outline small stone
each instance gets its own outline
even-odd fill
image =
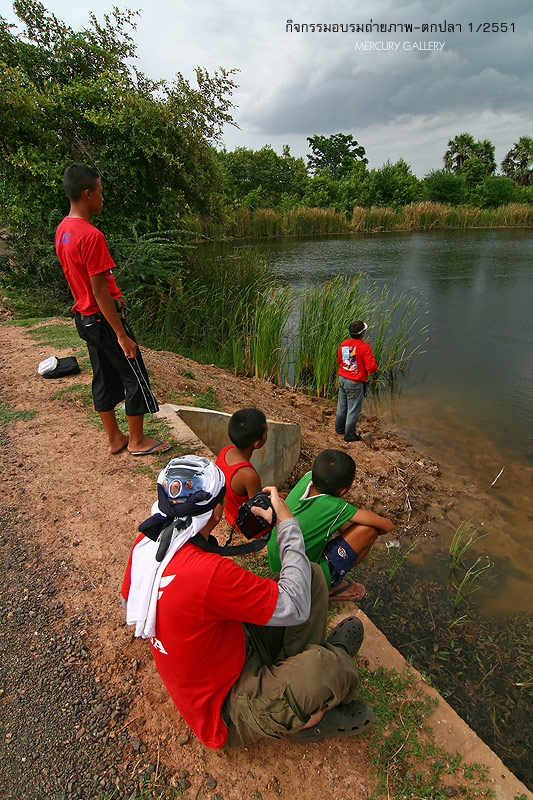
[[[415,773],[410,770],[408,770],[405,775],[406,780],[411,781],[413,781],[414,780],[416,776]]]
[[[188,779],[184,778],[179,780],[178,781],[178,785],[180,789],[186,790],[190,788],[191,787],[191,783]]]
[[[189,775],[189,771],[184,769],[179,772],[179,778],[182,779],[187,778]]]
[[[135,752],[139,752],[141,745],[141,741],[138,737],[134,737],[131,742],[132,747]]]
[[[178,738],[178,744],[182,746],[188,744],[189,742],[189,736],[186,732]]]
[[[453,797],[458,794],[458,792],[456,788],[448,785],[444,787],[444,794],[448,797]]]
[[[205,784],[206,788],[211,789],[215,789],[217,785],[217,780],[212,777],[208,777],[205,782]]]

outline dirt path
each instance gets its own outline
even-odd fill
[[[2,428],[1,479],[3,506],[0,543],[5,577],[0,606],[3,623],[0,641],[2,687],[0,698],[0,776],[5,798],[134,798],[134,782],[163,763],[185,796],[219,798],[271,798],[294,795],[311,782],[315,800],[363,800],[370,796],[369,743],[364,737],[305,746],[265,742],[259,747],[226,753],[206,750],[188,731],[155,672],[148,643],[136,640],[125,626],[118,595],[127,556],[140,521],[144,519],[156,494],[148,458],[141,464],[126,453],[108,456],[104,437],[88,420],[88,407],[55,395],[57,389],[91,381],[89,372],[52,382],[37,376],[37,362],[52,353],[65,356],[73,351],[37,344],[22,327],[0,326],[0,364],[3,390],[0,399],[12,409],[38,412],[33,419],[13,421]],[[259,405],[270,418],[300,422],[304,432],[302,457],[294,472],[301,476],[321,448],[339,446],[333,430],[333,406],[256,380],[237,378],[217,368],[201,366],[174,354],[144,351],[159,400],[173,400],[205,393],[209,386],[226,412],[248,405]],[[350,446],[359,469],[351,500],[364,496],[364,505],[392,517],[399,525],[407,520],[405,490],[396,468],[416,459],[421,471],[411,487],[412,513],[406,532],[427,531],[426,505],[445,507],[450,491],[438,478],[438,465],[418,457],[407,443],[381,429],[376,419],[367,419],[364,426],[374,434],[375,451],[358,442]]]

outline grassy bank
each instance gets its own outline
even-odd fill
[[[486,567],[478,568],[483,558],[478,555],[478,547],[472,554],[468,540],[459,564],[454,567],[452,547],[448,569],[446,553],[435,556],[431,579],[421,575],[419,569],[410,566],[409,543],[402,540],[401,547],[385,554],[373,553],[358,569],[358,579],[373,589],[361,602],[361,607],[406,659],[423,672],[457,712],[500,757],[513,773],[528,786],[533,786],[533,767],[530,756],[530,732],[533,713],[531,637],[533,618],[525,612],[502,618],[486,618],[479,615],[472,596],[481,587],[489,591],[497,579]],[[474,531],[472,540],[476,545],[480,540]]]
[[[134,308],[133,323],[138,334],[150,347],[175,351],[198,360],[232,368],[237,373],[251,375],[283,385],[288,377],[296,386],[319,396],[333,396],[336,390],[336,356],[338,345],[347,335],[348,324],[355,319],[369,317],[375,321],[368,334],[380,366],[380,387],[392,380],[397,371],[404,369],[424,341],[426,332],[418,297],[412,292],[398,294],[365,282],[361,275],[351,279],[340,277],[299,291],[277,279],[254,249],[247,249],[201,261],[193,259],[171,278],[169,288],[155,289],[147,298],[142,307]]]
[[[355,207],[351,215],[331,209],[298,207],[282,211],[267,209],[226,208],[221,219],[214,221],[195,216],[187,217],[182,223],[197,236],[213,240],[274,237],[283,235],[290,236],[304,236],[346,233],[478,228],[533,227],[533,205],[515,203],[495,208],[483,209],[466,206],[452,206],[428,201],[411,204],[400,208],[380,207]]]

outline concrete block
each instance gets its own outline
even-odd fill
[[[254,453],[251,460],[261,477],[263,485],[279,485],[287,479],[299,459],[301,432],[299,424],[280,422],[268,419],[268,437],[264,448]],[[168,420],[173,411],[208,448],[216,456],[223,447],[231,443],[226,432],[230,414],[203,408],[167,404],[160,409]]]

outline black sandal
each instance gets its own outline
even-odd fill
[[[344,737],[362,733],[370,727],[374,720],[374,714],[370,706],[359,699],[346,704],[340,704],[326,712],[321,721],[313,727],[303,729],[287,736],[289,740],[297,742],[313,742],[329,737]]]
[[[343,647],[352,658],[357,654],[363,642],[364,636],[364,628],[362,622],[357,617],[349,616],[342,620],[333,630],[326,639],[326,643]]]

